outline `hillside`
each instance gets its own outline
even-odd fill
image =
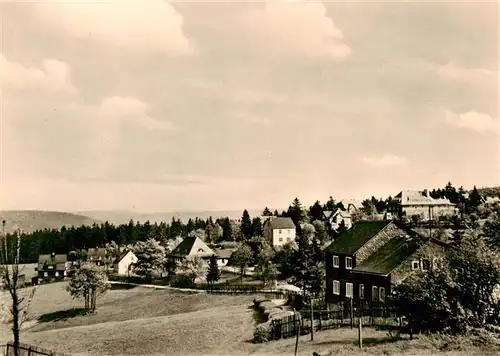
[[[244,209],[240,210],[214,211],[200,211],[168,212],[145,213],[126,211],[104,211],[100,210],[90,211],[85,211],[75,212],[78,214],[82,214],[101,221],[107,221],[116,225],[127,223],[132,219],[135,221],[144,222],[149,220],[151,222],[164,222],[169,223],[173,217],[179,219],[185,223],[191,218],[192,219],[199,218],[205,220],[211,217],[214,219],[221,217],[227,217],[235,219],[241,218]],[[250,217],[260,216],[262,210],[249,210]]]
[[[87,216],[64,212],[30,210],[20,210],[16,211],[0,211],[0,220],[6,220],[6,232],[12,232],[17,228],[19,228],[25,232],[29,233],[41,229],[58,229],[64,226],[68,227],[72,226],[91,225],[94,223],[100,223],[101,221]]]

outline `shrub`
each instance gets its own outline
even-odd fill
[[[255,343],[262,343],[270,341],[272,337],[272,328],[270,323],[264,323],[256,326],[254,330],[252,342]]]
[[[175,276],[172,280],[170,284],[171,286],[179,288],[196,288],[196,284],[194,283],[193,279],[187,276]]]

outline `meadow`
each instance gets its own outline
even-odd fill
[[[226,296],[201,293],[192,294],[169,290],[158,290],[139,287],[129,288],[115,287],[99,300],[97,314],[84,316],[81,312],[82,302],[71,299],[65,289],[66,281],[39,286],[30,308],[31,321],[21,335],[22,342],[74,355],[293,355],[295,346],[295,339],[287,339],[261,344],[250,343],[255,325],[254,312],[251,306],[254,295]],[[365,347],[360,351],[356,345],[357,339],[356,330],[344,328],[333,330],[317,332],[312,343],[308,334],[299,338],[298,355],[310,355],[316,352],[322,355],[438,355],[442,356],[493,355],[500,353],[500,347],[492,340],[431,338],[421,336],[412,341],[406,340],[393,341],[386,331],[364,328]],[[2,325],[2,344],[11,337],[8,325]],[[6,298],[7,294],[2,294],[2,299]]]

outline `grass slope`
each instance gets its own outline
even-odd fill
[[[11,211],[0,211],[0,219],[6,220],[6,228],[7,232],[12,232],[17,227],[28,233],[42,229],[58,229],[64,226],[69,227],[73,226],[90,225],[94,223],[100,223],[100,221],[87,216],[64,212],[32,210],[13,210]]]
[[[178,292],[140,288],[110,290],[98,303],[98,314],[84,317],[71,308],[81,308],[81,302],[71,300],[65,290],[66,282],[52,284],[39,286],[31,307],[31,316],[44,321],[22,332],[21,338],[23,342],[74,355],[290,355],[294,354],[295,338],[287,339],[261,344],[250,344],[254,326],[253,310],[249,308],[255,296],[223,296],[203,294],[186,294]],[[499,355],[500,348],[480,339],[456,338],[452,339],[420,337],[413,341],[403,340],[394,342],[388,336],[387,332],[368,328],[363,331],[365,346],[362,351],[357,348],[357,329],[343,328],[315,333],[315,340],[311,342],[309,335],[300,336],[298,355],[312,355],[314,351],[324,355],[399,355],[414,356],[419,355],[434,356]],[[10,337],[5,326],[1,333],[4,337]]]

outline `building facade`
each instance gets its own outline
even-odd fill
[[[436,220],[442,216],[452,216],[458,213],[458,210],[455,204],[451,203],[448,199],[444,198],[435,199],[429,196],[428,191],[403,191],[394,197],[389,211],[401,216],[405,216],[410,219],[413,216],[419,216],[423,221]]]
[[[288,243],[295,241],[296,237],[296,227],[294,223],[291,218],[285,217],[269,217],[269,219],[265,221],[263,228],[263,232],[264,236],[271,246],[276,247],[282,246]]]
[[[38,278],[39,280],[50,279],[64,279],[67,275],[69,271],[70,267],[70,262],[68,262],[67,255],[63,254],[57,254],[53,253],[51,254],[47,254],[39,255],[38,266],[37,265]]]
[[[349,230],[341,234],[325,251],[326,281],[326,303],[333,303],[352,298],[356,302],[362,301],[383,302],[392,291],[395,286],[417,270],[427,270],[438,264],[446,248],[451,246],[436,240],[427,238],[400,228],[393,222],[385,221],[360,221]]]

